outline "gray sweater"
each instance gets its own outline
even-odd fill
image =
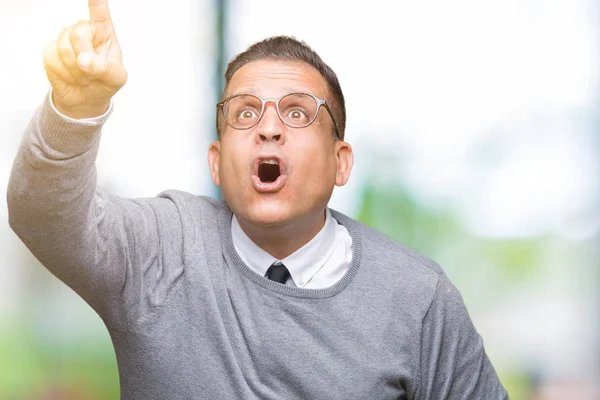
[[[69,123],[51,109],[47,98],[30,123],[13,166],[8,192],[9,219],[12,228],[44,266],[81,296],[102,317],[113,342],[118,361],[122,399],[504,399],[508,397],[484,351],[483,344],[470,319],[460,295],[437,264],[376,231],[332,210],[333,217],[347,228],[353,240],[353,260],[343,279],[327,289],[304,289],[281,285],[258,275],[242,262],[232,243],[230,227],[232,213],[225,202],[172,190],[149,199],[124,199],[96,187],[95,162],[102,124]]]

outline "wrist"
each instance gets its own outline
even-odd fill
[[[52,98],[52,102],[57,111],[61,114],[67,117],[74,119],[82,119],[93,118],[98,117],[102,115],[107,111],[110,106],[110,102],[103,104],[85,104],[72,106],[66,105],[55,99],[53,93]]]

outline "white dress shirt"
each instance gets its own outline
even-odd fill
[[[265,276],[268,269],[275,261],[281,261],[291,273],[285,285],[295,286],[301,288],[320,289],[332,286],[345,274],[349,267],[352,257],[352,240],[346,228],[338,223],[327,208],[325,224],[322,229],[304,246],[282,260],[278,260],[255,244],[245,233],[234,215],[232,219],[231,228],[232,238],[236,251],[247,266],[261,276]]]

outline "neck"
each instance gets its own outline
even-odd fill
[[[246,235],[259,247],[277,259],[281,260],[292,254],[310,241],[324,226],[326,215],[324,209],[322,211],[296,219],[291,223],[275,226],[257,226],[246,222],[238,218],[240,226]]]

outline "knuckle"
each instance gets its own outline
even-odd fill
[[[73,41],[78,41],[84,38],[83,33],[81,30],[81,28],[74,28],[71,32],[70,36],[70,40]]]
[[[44,70],[45,70],[47,74],[52,73],[53,73],[53,69],[51,65],[47,63],[44,63]]]
[[[91,29],[86,20],[85,23],[75,26],[72,30],[69,39],[74,51],[77,53],[84,51],[88,51],[93,48],[92,39]]]
[[[61,30],[57,38],[57,42],[60,42],[65,40],[65,39],[69,37],[70,32],[72,28],[70,27],[68,27]]]
[[[77,24],[72,30],[70,36],[72,40],[78,40],[82,39],[86,37],[86,27],[85,25],[81,25]]]
[[[63,57],[69,56],[72,52],[72,48],[70,42],[67,40],[61,40],[57,45],[57,51],[60,56]]]
[[[51,72],[55,73],[57,68],[56,65],[50,62],[45,61],[43,66],[45,71],[47,72]]]

